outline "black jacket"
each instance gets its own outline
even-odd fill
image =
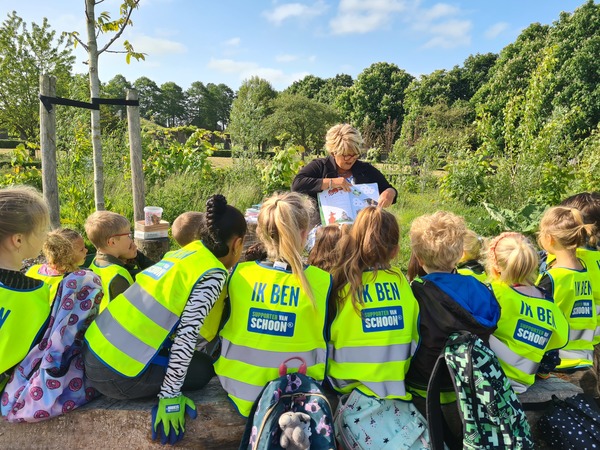
[[[328,157],[316,159],[301,169],[294,179],[292,185],[292,191],[303,193],[308,195],[316,200],[318,192],[322,192],[321,186],[323,178],[338,178],[338,169],[333,156]],[[378,183],[378,188],[380,193],[389,188],[395,189],[386,179],[384,175],[377,169],[369,163],[358,160],[353,165],[351,169],[355,184],[372,183]],[[397,190],[393,202],[395,204],[397,197]]]

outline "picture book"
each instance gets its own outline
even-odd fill
[[[378,186],[376,183],[368,183],[353,185],[351,191],[347,192],[341,189],[336,188],[324,191],[318,194],[319,210],[323,226],[332,224],[353,223],[359,211],[365,207],[371,205],[376,206],[379,197]]]

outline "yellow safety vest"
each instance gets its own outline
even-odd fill
[[[577,248],[577,256],[588,271],[588,273],[592,282],[592,291],[595,305],[596,313],[598,320],[593,343],[595,345],[600,343],[600,251],[586,248]]]
[[[460,274],[474,277],[475,278],[479,281],[485,284],[486,284],[488,280],[488,276],[485,272],[480,274],[476,272],[469,268],[464,267],[466,268],[460,268],[456,271]]]
[[[393,398],[411,401],[412,396],[406,389],[404,380],[412,357],[419,343],[419,306],[405,277],[397,268],[387,271],[379,270],[376,275],[370,271],[364,272],[362,277],[363,289],[362,297],[364,304],[358,306],[359,314],[355,309],[349,293],[349,284],[344,287],[342,293],[344,300],[331,326],[331,337],[329,346],[328,377],[335,389],[341,393],[347,393],[356,388],[366,395],[382,398]]]
[[[133,278],[126,268],[117,264],[110,264],[107,266],[101,267],[96,264],[95,258],[90,264],[89,268],[100,277],[104,294],[99,307],[99,313],[103,311],[112,299],[110,296],[110,284],[117,275],[121,275],[123,277],[132,285],[134,282]]]
[[[215,370],[224,388],[242,415],[248,416],[254,402],[266,383],[279,377],[278,367],[284,360],[295,356],[302,357],[307,365],[307,374],[320,382],[325,378],[327,347],[325,335],[328,296],[331,288],[331,275],[320,269],[309,265],[304,271],[315,297],[315,306],[303,291],[298,277],[286,268],[272,267],[255,261],[238,264],[231,275],[228,287],[231,309],[230,315],[221,332],[222,342],[221,354],[215,365]]]
[[[559,307],[567,319],[570,328],[569,335],[569,341],[566,346],[559,351],[561,363],[556,369],[568,369],[593,366],[593,342],[597,324],[597,316],[593,297],[590,277],[586,269],[580,271],[561,267],[551,267],[545,272],[551,279],[553,286],[553,293],[554,301]],[[543,277],[542,273],[539,279]]]
[[[502,367],[510,381],[516,393],[523,393],[534,383],[537,370],[545,352],[561,348],[565,346],[569,338],[569,325],[564,315],[558,306],[550,299],[538,298],[525,295],[505,283],[498,281],[492,281],[491,287],[497,300],[501,307],[501,316],[496,330],[489,340],[491,349],[495,352]]]
[[[48,302],[49,294],[49,286],[44,283],[38,287],[26,290],[16,290],[0,284],[0,375],[8,371],[24,359],[32,347],[39,335],[43,332],[50,313],[50,307]]]
[[[64,278],[64,274],[56,275],[50,275],[39,273],[43,265],[41,264],[31,266],[27,271],[25,275],[31,278],[38,279],[44,281],[49,287],[49,302],[51,306],[57,293],[60,283]]]
[[[127,377],[134,378],[144,371],[161,348],[168,337],[178,324],[191,292],[198,280],[209,270],[218,270],[226,273],[225,266],[199,241],[195,241],[141,272],[136,277],[136,282],[123,293],[117,296],[95,320],[86,331],[85,338],[91,351],[110,368]]]

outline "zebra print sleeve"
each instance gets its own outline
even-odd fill
[[[166,372],[158,398],[172,398],[180,395],[189,364],[194,352],[200,329],[206,316],[218,298],[225,284],[227,273],[215,270],[207,272],[195,285],[189,297],[176,330],[174,341],[172,345]]]

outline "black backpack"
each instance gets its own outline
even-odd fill
[[[478,336],[466,331],[461,331],[450,335],[436,363],[429,382],[427,394],[427,416],[430,432],[432,450],[443,449],[444,422],[440,402],[440,377],[447,365],[453,382],[458,401],[459,410],[463,426],[462,449],[528,449],[533,448],[529,425],[519,399],[513,390],[494,353]]]
[[[552,404],[547,412],[540,419],[537,424],[541,437],[554,449],[600,449],[600,409],[594,400],[583,393],[561,400],[555,396],[552,397]]]

